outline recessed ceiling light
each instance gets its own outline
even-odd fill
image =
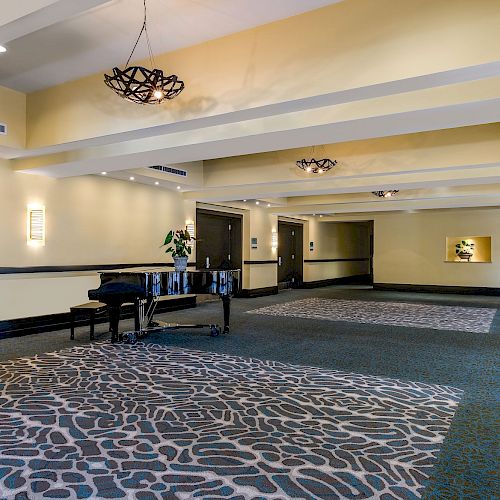
[[[154,184],[156,185],[159,185],[159,182],[157,181],[156,180]]]
[[[321,213],[319,216],[320,218],[324,216],[322,215]]]
[[[258,201],[256,201],[255,204],[258,205],[261,203]]]
[[[246,198],[245,200],[244,198],[243,202],[247,202]]]
[[[7,51],[6,47],[5,47],[1,45],[0,46],[0,53],[5,53]]]
[[[136,178],[132,176],[130,177],[129,178],[130,181],[134,181],[135,179]]]
[[[101,175],[107,175],[107,172],[103,171],[102,173],[101,171]]]
[[[177,186],[176,189],[179,190],[181,189],[181,186]]]
[[[271,204],[269,203],[268,202],[267,207],[271,207]]]

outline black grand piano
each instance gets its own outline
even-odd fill
[[[231,296],[238,292],[241,285],[240,270],[225,270],[209,269],[178,271],[156,268],[140,267],[105,271],[100,272],[101,286],[94,290],[89,290],[88,295],[90,300],[98,300],[108,305],[112,343],[121,340],[128,343],[135,343],[137,339],[152,331],[158,331],[171,329],[208,327],[212,336],[229,332],[230,304]],[[214,294],[220,297],[223,305],[224,325],[222,330],[217,324],[185,325],[157,322],[151,321],[159,298],[164,295],[180,295],[182,294]],[[125,303],[133,303],[135,315],[135,331],[119,335],[118,329],[121,307]]]

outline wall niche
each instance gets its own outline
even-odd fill
[[[453,236],[451,237],[446,237],[446,257],[445,262],[468,263],[491,263],[491,236]]]

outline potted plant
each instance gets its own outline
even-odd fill
[[[191,242],[196,239],[191,236],[187,229],[179,229],[177,230],[170,230],[166,236],[164,242],[160,247],[167,246],[165,253],[171,253],[174,261],[174,267],[176,271],[186,271],[188,256],[192,253]]]
[[[474,244],[468,240],[462,240],[455,245],[455,249],[457,257],[461,260],[465,260],[469,262],[474,252]]]

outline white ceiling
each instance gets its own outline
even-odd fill
[[[59,20],[54,5],[60,2],[45,2],[29,16],[24,15],[0,27],[0,43],[7,46],[8,52],[0,56],[0,85],[25,92],[31,92],[108,69],[125,63],[141,27],[143,15],[143,0],[79,1],[78,7],[101,4],[77,15],[68,9],[68,19]],[[163,53],[192,45],[336,3],[342,0],[148,0],[148,29],[154,53]],[[134,59],[140,59],[147,55],[146,45],[142,42],[137,48]],[[1,0],[3,8],[8,8],[10,3],[18,5],[19,0]],[[33,31],[26,34],[28,24]],[[20,36],[15,38],[16,28]],[[27,3],[35,0],[23,0]],[[60,18],[61,9],[57,9]],[[52,19],[54,24],[48,25]]]

